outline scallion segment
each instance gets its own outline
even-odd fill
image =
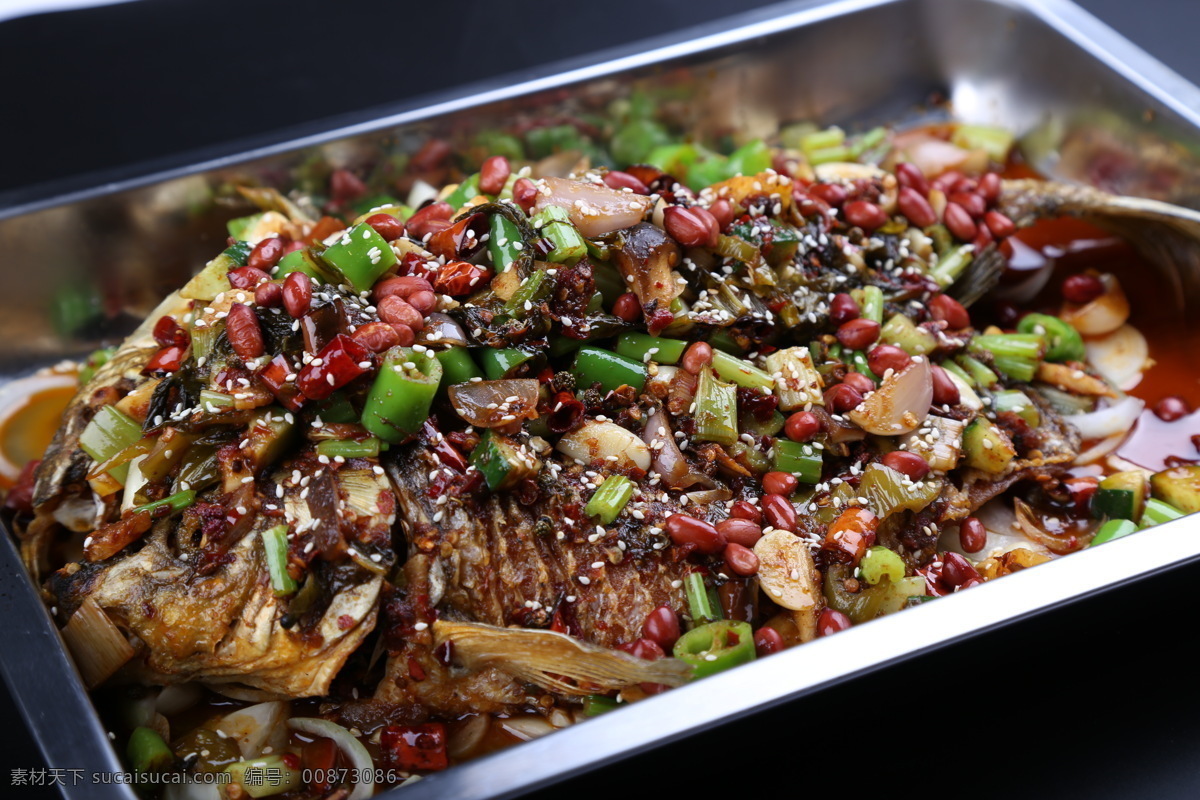
[[[551,291],[553,284],[553,280],[547,276],[546,269],[535,269],[524,279],[505,305],[505,312],[511,316],[523,317],[538,306],[541,302]],[[494,218],[501,215],[493,215]]]
[[[146,727],[136,727],[131,734],[128,742],[127,753],[130,764],[136,773],[160,772],[171,766],[174,761],[174,754],[160,735],[155,731]]]
[[[134,508],[135,513],[148,513],[154,516],[166,516],[183,511],[195,503],[197,492],[195,488],[181,491],[159,500]]]
[[[868,319],[880,324],[883,322],[883,296],[880,287],[872,285],[867,285],[861,289],[859,300],[861,312],[860,317],[864,319]]]
[[[297,583],[288,572],[288,542],[287,535],[288,527],[285,523],[261,532],[269,578],[275,597],[283,597],[293,594],[297,589]]]
[[[573,265],[588,254],[586,241],[570,221],[568,212],[557,206],[547,206],[533,217],[533,227],[540,230],[542,235],[550,240],[554,246],[546,257],[548,261]]]
[[[316,446],[316,454],[332,458],[341,457],[345,459],[354,458],[371,458],[379,456],[381,441],[375,437],[368,437],[362,440],[326,440],[319,442]]]
[[[1032,429],[1036,429],[1040,424],[1040,413],[1038,407],[1024,392],[1017,390],[1005,390],[996,392],[992,396],[992,410],[998,414],[1006,412],[1014,413],[1028,424]]]
[[[614,521],[632,497],[635,486],[629,478],[621,475],[610,475],[600,486],[585,507],[585,512],[588,516],[598,518],[602,524],[608,525]]]
[[[142,434],[141,426],[131,417],[112,406],[105,405],[99,408],[80,436],[79,447],[99,464],[105,461],[141,440]],[[123,464],[109,471],[110,477],[123,484],[128,474],[128,464]]]
[[[443,371],[440,362],[431,354],[404,347],[394,347],[386,352],[383,362],[367,395],[362,417],[362,424],[370,433],[382,440],[394,444],[399,443],[418,430],[427,419],[441,380]]]
[[[703,575],[697,572],[691,572],[685,577],[684,587],[693,626],[698,626],[721,619],[720,608],[712,603]]]
[[[930,271],[930,275],[940,286],[944,288],[950,285],[962,274],[973,259],[973,245],[962,245],[941,256],[936,266]]]

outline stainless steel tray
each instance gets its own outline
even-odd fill
[[[104,338],[116,336],[200,265],[224,240],[223,221],[239,212],[219,202],[220,185],[243,178],[283,181],[299,165],[318,159],[338,166],[362,164],[416,147],[427,134],[465,133],[517,114],[553,109],[562,103],[604,99],[636,86],[670,93],[682,121],[703,134],[770,132],[781,123],[809,119],[855,127],[906,118],[935,91],[948,97],[960,119],[1003,124],[1023,134],[1026,154],[1042,171],[1062,178],[1089,179],[1086,162],[1070,157],[1071,148],[1098,142],[1124,158],[1103,176],[1117,188],[1195,204],[1200,195],[1200,91],[1075,6],[1062,0],[848,0],[828,4],[790,3],[593,59],[515,83],[501,79],[451,95],[429,98],[369,121],[167,171],[105,177],[93,187],[48,198],[0,194],[0,381],[91,350]],[[924,652],[1200,558],[1200,520],[1187,518],[1139,534],[725,673],[538,740],[457,767],[405,788],[403,797],[484,798],[516,795]],[[119,761],[48,616],[21,565],[9,535],[0,546],[0,612],[11,645],[0,658],[3,674],[51,767],[118,772]],[[116,321],[68,338],[56,330],[54,309],[102,305]],[[129,788],[83,783],[73,789],[64,792],[92,798],[134,798]],[[1200,306],[1200,297],[1181,297],[1189,308]]]

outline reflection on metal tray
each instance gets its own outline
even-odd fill
[[[118,338],[221,245],[225,220],[244,212],[228,188],[237,181],[288,186],[307,171],[371,164],[413,151],[431,133],[457,141],[514,116],[603,104],[637,87],[660,99],[680,124],[711,140],[733,130],[756,136],[801,119],[855,128],[913,118],[930,97],[944,96],[960,119],[1011,127],[1021,135],[1025,157],[1048,175],[1192,205],[1200,203],[1200,91],[1072,5],[1058,0],[849,0],[822,5],[790,3],[667,41],[645,51],[523,83],[435,99],[385,118],[166,175],[145,175],[65,198],[0,207],[0,378],[22,374]],[[1181,520],[1034,571],[1013,575],[948,602],[929,604],[706,680],[527,744],[458,767],[405,788],[405,797],[496,797],[520,793],[732,718],[809,693],[834,682],[1200,556],[1195,518]],[[0,606],[16,645],[3,661],[4,673],[51,766],[116,771],[119,763],[8,535],[0,549],[4,572]],[[88,786],[87,797],[133,798],[125,786]]]

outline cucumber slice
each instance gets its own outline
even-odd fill
[[[1017,454],[1009,437],[997,427],[984,418],[978,417],[968,425],[963,434],[963,449],[967,466],[992,474],[999,474],[1004,472]]]
[[[1157,473],[1151,477],[1152,494],[1156,498],[1170,504],[1185,514],[1200,511],[1200,466],[1181,466]]]
[[[1092,514],[1097,518],[1136,520],[1140,518],[1145,496],[1145,479],[1140,471],[1126,471],[1107,476],[1101,483],[1092,501]]]

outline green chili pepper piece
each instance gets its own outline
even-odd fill
[[[316,258],[308,249],[300,249],[287,254],[283,257],[272,271],[272,276],[276,279],[283,279],[294,272],[300,272],[322,283],[327,282],[318,266]]]
[[[755,139],[739,148],[729,155],[727,168],[730,176],[739,175],[755,175],[764,171],[771,166],[772,154],[770,148],[760,139]]]
[[[495,271],[502,272],[506,270],[523,255],[524,243],[520,229],[510,220],[501,213],[492,213],[489,218],[489,229],[488,248]]]
[[[488,430],[471,454],[471,463],[481,474],[490,490],[495,491],[509,488],[525,478],[535,477],[541,463],[523,447],[493,430]]]
[[[369,290],[388,269],[397,263],[397,258],[388,242],[368,224],[360,223],[349,230],[336,242],[328,247],[323,254],[323,259],[338,271],[355,290],[360,292]]]
[[[97,371],[112,358],[118,348],[110,347],[100,349],[95,351],[89,356],[80,369],[79,374],[79,381],[80,385],[85,385],[91,381]]]
[[[648,156],[654,149],[667,144],[670,140],[670,134],[660,125],[648,119],[635,119],[616,132],[608,143],[613,156],[620,165],[627,165],[645,163]]]
[[[519,366],[532,358],[530,354],[514,348],[483,348],[477,351],[477,356],[485,376],[490,380],[497,380],[509,376]]]
[[[624,332],[617,339],[616,352],[627,358],[642,362],[653,361],[660,364],[674,365],[679,362],[689,343],[682,340],[663,338],[637,332]]]
[[[440,362],[427,352],[418,352],[412,348],[394,347],[386,352],[383,362],[368,393],[362,417],[362,425],[371,433],[383,441],[396,444],[417,431],[428,418],[443,372]]]
[[[136,727],[131,734],[127,749],[127,754],[131,765],[138,773],[158,772],[168,768],[174,761],[174,754],[160,735],[152,729],[144,727]]]
[[[860,563],[861,574],[869,585],[877,585],[886,575],[894,584],[905,577],[905,564],[899,555],[889,548],[881,546],[873,546],[868,549]]]
[[[300,788],[303,783],[301,772],[289,766],[281,755],[266,755],[254,759],[235,762],[228,765],[225,769],[235,783],[239,784],[246,795],[255,799],[274,796]]]
[[[316,405],[317,414],[322,421],[338,424],[358,423],[360,416],[355,410],[353,405],[344,392],[338,391]]]
[[[868,377],[878,385],[880,379],[869,367],[866,354],[862,351],[852,351],[850,355],[850,365],[858,372]]]
[[[728,179],[734,172],[727,158],[719,155],[714,155],[687,167],[687,185],[695,191],[701,191],[705,188]]]
[[[619,475],[610,475],[600,486],[585,507],[585,513],[589,516],[598,518],[605,525],[611,524],[620,513],[632,497],[635,488],[633,483],[629,478]]]
[[[505,306],[506,313],[518,317],[523,317],[530,313],[551,291],[553,282],[547,275],[545,269],[535,269],[523,280]]]
[[[616,699],[601,695],[589,695],[584,700],[582,709],[584,714],[589,717],[593,717],[619,708],[621,704]]]
[[[673,647],[673,655],[691,665],[693,679],[700,679],[716,673],[755,660],[755,648],[752,629],[748,622],[721,620],[697,627],[683,634]]]
[[[775,471],[785,472],[794,475],[800,483],[815,484],[820,482],[823,465],[822,451],[809,444],[782,439],[777,439],[773,447],[773,467]]]
[[[647,369],[643,363],[595,346],[585,346],[579,350],[572,371],[576,378],[578,387],[585,388],[599,381],[601,391],[608,392],[616,389],[623,385],[628,385],[640,392],[644,386],[647,376]]]
[[[1084,343],[1078,331],[1068,323],[1056,317],[1044,314],[1030,313],[1021,318],[1016,329],[1020,333],[1041,335],[1047,341],[1046,360],[1056,362],[1082,360],[1086,355]]]
[[[478,184],[479,176],[477,172],[463,180],[444,200],[456,211],[473,198],[479,195]]]
[[[467,348],[460,346],[454,346],[435,352],[435,356],[441,364],[443,369],[443,387],[470,381],[474,378],[481,378],[485,375],[471,356],[470,352]]]
[[[1138,526],[1130,520],[1124,519],[1113,519],[1103,524],[1090,543],[1089,547],[1106,543],[1129,535],[1138,531]]]

